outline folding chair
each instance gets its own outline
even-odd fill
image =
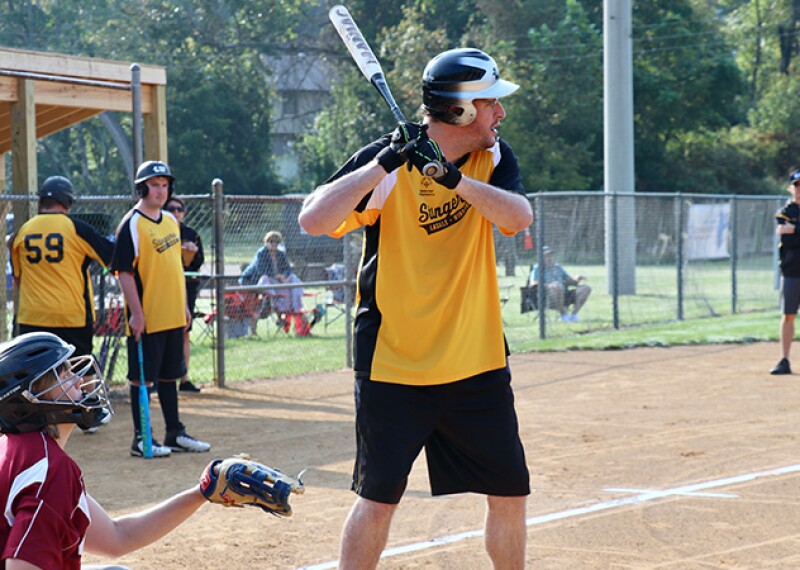
[[[520,287],[520,312],[523,314],[530,312],[538,312],[538,283],[537,285]],[[575,287],[568,287],[565,293],[564,307],[565,311],[575,304]],[[546,305],[547,308],[552,308],[550,307]]]
[[[193,315],[193,330],[196,325],[198,331],[195,335],[194,342],[203,342],[207,339],[213,339],[215,334],[214,325],[216,318],[216,310],[212,310],[209,314],[202,311],[196,311]]]
[[[253,317],[258,306],[259,298],[257,294],[246,292],[226,292],[223,299],[224,304],[223,313],[225,320],[225,337],[229,339],[239,338],[251,334]],[[203,327],[200,337],[202,339],[214,334],[213,328],[218,317],[218,309],[214,308],[210,313],[195,313],[196,317],[202,317]]]
[[[329,324],[334,322],[344,316],[346,310],[345,285],[333,285],[326,287],[326,292],[324,306],[324,327],[326,331]],[[340,263],[335,263],[325,268],[326,276],[326,280],[331,281],[341,281],[345,279],[345,265]],[[351,286],[351,292],[354,298],[355,292]]]

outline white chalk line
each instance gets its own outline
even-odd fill
[[[702,491],[751,481],[762,478],[800,472],[800,464],[728,477],[709,481],[681,486],[665,490],[645,490],[625,488],[609,488],[604,491],[614,492],[635,493],[633,496],[605,501],[585,506],[525,519],[528,527],[626,506],[640,504],[668,497],[681,496],[719,498],[737,498],[737,495],[710,493],[702,493]],[[485,532],[481,529],[451,535],[383,550],[382,559],[436,547],[468,539],[481,537]],[[338,560],[312,565],[300,567],[296,570],[326,570],[338,568]]]

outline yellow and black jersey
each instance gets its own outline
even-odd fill
[[[158,220],[153,220],[137,209],[128,212],[118,228],[116,246],[111,268],[117,273],[125,272],[133,273],[144,314],[147,334],[186,327],[186,295],[181,252],[180,230],[177,220],[168,212],[162,211]],[[126,302],[126,315],[128,310]]]
[[[32,218],[21,227],[12,244],[11,260],[15,278],[19,279],[19,298],[17,319],[20,324],[45,327],[84,327],[93,323],[95,314],[93,294],[89,272],[89,266],[93,259],[106,266],[110,263],[114,247],[111,241],[103,237],[91,226],[84,222],[60,213],[43,213]]]
[[[456,193],[423,176],[415,169],[398,168],[375,187],[332,235],[336,237],[366,225],[364,251],[359,275],[358,308],[355,325],[355,367],[357,375],[379,381],[416,385],[432,385],[452,382],[506,366],[507,349],[503,332],[496,269],[492,224]],[[513,192],[524,193],[515,156],[506,142],[499,141],[492,148],[470,154],[457,165],[464,175]],[[389,139],[384,137],[355,154],[331,180],[358,168],[373,158]],[[499,228],[506,236],[515,233]]]

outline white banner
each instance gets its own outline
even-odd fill
[[[728,238],[730,231],[730,203],[723,204],[698,204],[690,206],[688,218],[688,237],[686,245],[687,260],[711,259],[724,259],[730,256],[728,248]]]

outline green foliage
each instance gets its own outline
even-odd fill
[[[503,125],[503,135],[512,144],[522,165],[526,190],[530,192],[558,189],[581,190],[599,188],[602,183],[602,34],[589,20],[581,4],[568,1],[565,11],[553,26],[545,24],[529,32],[530,50],[527,58],[516,65],[516,75],[525,78],[518,93],[504,101],[509,117]]]
[[[654,2],[636,4],[634,11],[634,88],[637,189],[647,191],[672,191],[676,183],[688,182],[678,178],[682,170],[665,158],[666,145],[673,139],[689,132],[726,128],[743,118],[737,100],[745,92],[745,84],[726,43],[717,38],[718,29],[714,23],[696,17],[688,2],[674,1],[668,3]]]
[[[270,121],[270,100],[266,71],[259,56],[282,49],[296,39],[304,10],[310,9],[309,2],[285,0],[281,2],[233,0],[148,0],[132,3],[121,0],[93,0],[89,8],[77,0],[5,3],[0,10],[0,42],[7,46],[164,65],[168,74],[167,108],[170,161],[183,193],[207,192],[213,178],[222,177],[229,191],[245,194],[268,194],[282,191],[271,168]],[[41,173],[64,172],[78,177],[75,181],[80,193],[118,193],[126,190],[129,174],[120,153],[103,124],[96,119],[45,141],[40,166]],[[130,133],[130,121],[123,120],[123,127]]]
[[[22,0],[0,4],[0,46],[165,65],[168,73],[167,109],[170,156],[182,192],[206,192],[213,177],[222,177],[229,192],[256,194],[285,192],[273,171],[270,116],[273,99],[261,56],[325,52],[336,70],[329,105],[316,117],[313,131],[300,142],[303,174],[290,190],[306,192],[328,177],[353,151],[390,129],[395,121],[347,56],[327,21],[327,4],[313,0],[90,0]],[[786,170],[798,166],[800,113],[796,67],[798,16],[795,0],[716,0],[647,0],[633,3],[632,21],[637,189],[643,191],[780,192]],[[603,8],[600,2],[585,0],[406,0],[400,2],[351,1],[347,5],[383,63],[393,92],[408,118],[418,118],[420,72],[431,56],[447,48],[471,45],[485,50],[496,58],[503,76],[522,85],[520,91],[503,102],[508,114],[499,131],[518,153],[527,190],[597,189],[603,185]],[[130,138],[130,117],[125,114],[108,114],[43,140],[39,150],[42,176],[58,171],[74,177],[80,193],[126,193],[131,169],[131,151],[110,135],[115,128]]]

